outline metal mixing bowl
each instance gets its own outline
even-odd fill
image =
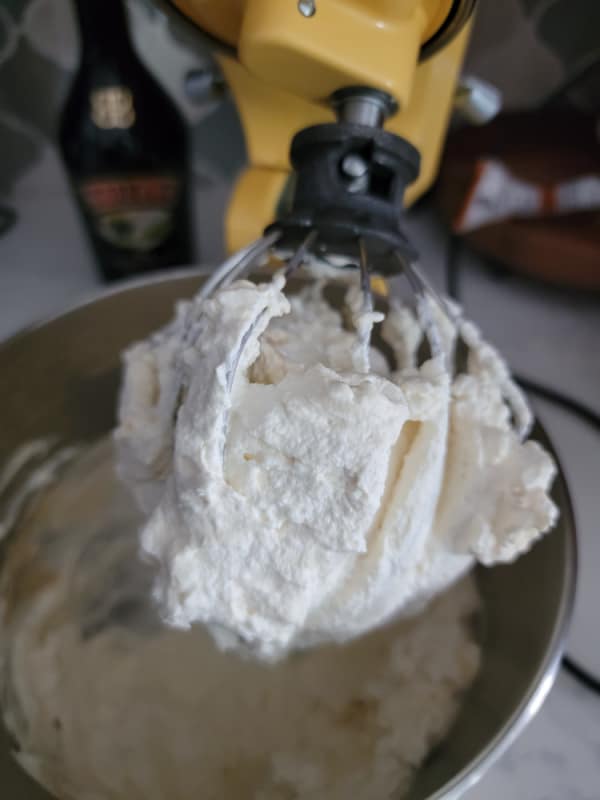
[[[480,675],[468,694],[459,717],[448,740],[433,753],[418,775],[409,800],[456,798],[473,784],[519,733],[537,711],[550,688],[558,667],[574,594],[576,551],[573,515],[564,476],[560,473],[554,485],[554,497],[562,513],[557,527],[514,564],[477,571],[484,604],[483,661]],[[192,295],[203,279],[200,273],[185,272],[133,283],[103,294],[50,321],[27,331],[0,346],[0,373],[3,383],[0,404],[2,426],[0,465],[25,441],[55,433],[66,443],[97,439],[114,425],[121,349],[165,323],[171,316],[175,300]],[[13,763],[7,738],[0,729],[0,784],[2,796],[15,800],[39,800],[50,797]],[[551,451],[552,447],[539,426],[535,435]]]

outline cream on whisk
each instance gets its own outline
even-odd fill
[[[357,368],[356,334],[344,328],[342,316],[325,301],[319,282],[289,298],[284,295],[285,278],[277,276],[269,283],[236,282],[207,299],[197,298],[180,306],[172,324],[126,351],[117,440],[120,474],[132,487],[149,518],[140,534],[142,549],[162,565],[155,591],[165,619],[177,627],[203,622],[223,648],[237,648],[274,661],[292,649],[351,639],[399,614],[412,613],[480,561],[486,564],[511,560],[523,552],[556,520],[556,509],[548,495],[555,469],[550,456],[535,442],[522,443],[512,426],[507,400],[507,370],[499,355],[468,325],[471,353],[466,373],[453,377],[442,354],[418,367],[415,354],[423,335],[419,324],[407,307],[392,308],[380,329],[397,362],[391,368],[378,350],[370,349],[370,372]],[[451,351],[455,329],[441,324],[446,354]]]

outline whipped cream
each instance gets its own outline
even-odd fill
[[[515,559],[555,522],[557,511],[548,494],[555,470],[551,457],[535,442],[521,442],[510,415],[520,396],[500,356],[469,322],[460,331],[471,347],[466,372],[452,377],[447,366],[456,338],[456,326],[438,317],[444,352],[420,365],[415,360],[424,327],[406,306],[393,305],[379,331],[394,355],[393,369],[376,348],[365,354],[366,331],[381,320],[374,311],[360,309],[352,292],[342,313],[329,306],[318,283],[287,299],[281,274],[268,283],[236,282],[208,299],[197,298],[179,306],[173,323],[126,352],[117,438],[120,475],[133,489],[148,518],[140,534],[142,550],[157,560],[161,567],[155,590],[164,618],[176,628],[203,622],[221,647],[249,650],[263,659],[280,659],[292,648],[350,640],[400,614],[411,614],[465,573],[476,562],[491,564]],[[354,322],[360,336],[344,328],[344,316]]]
[[[471,575],[434,600],[416,619],[402,620],[341,645],[318,646],[274,665],[221,650],[204,626],[176,630],[158,618],[151,594],[154,565],[140,558],[137,533],[140,514],[124,486],[114,477],[112,442],[105,440],[73,459],[55,484],[44,490],[11,536],[0,576],[0,688],[4,721],[18,748],[15,755],[22,766],[60,800],[237,800],[281,800],[290,796],[311,800],[386,800],[406,794],[416,769],[448,733],[480,664],[480,646],[474,639],[473,617],[479,616],[479,598]]]

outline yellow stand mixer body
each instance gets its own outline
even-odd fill
[[[398,111],[388,120],[385,129],[406,139],[421,153],[420,173],[406,191],[405,202],[410,204],[430,187],[435,177],[470,28],[469,19],[476,0],[298,0],[173,0],[174,4],[198,26],[230,48],[216,53],[239,110],[247,142],[249,165],[236,184],[227,215],[226,234],[228,249],[237,250],[256,238],[275,215],[290,174],[289,147],[292,137],[304,127],[335,120],[334,110],[327,103],[332,93],[344,87],[363,86],[384,91],[396,100]]]

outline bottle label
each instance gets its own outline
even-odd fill
[[[120,86],[110,86],[93,90],[90,95],[91,117],[96,126],[103,129],[127,129],[134,124],[136,117],[133,101],[133,94],[128,88]]]
[[[115,246],[129,251],[148,252],[154,250],[164,242],[172,231],[174,210],[181,188],[181,180],[171,175],[138,176],[90,179],[79,184],[79,191],[85,208],[91,218],[95,233],[104,240]]]

